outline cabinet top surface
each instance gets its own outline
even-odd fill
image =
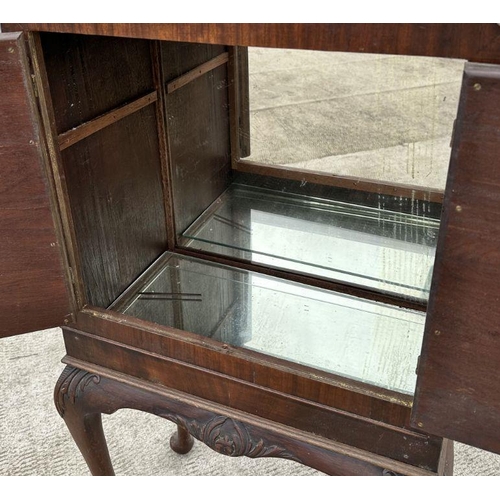
[[[379,53],[456,58],[466,59],[470,61],[500,64],[500,27],[497,23],[481,24],[407,24],[284,24],[257,23],[253,24],[193,23],[152,23],[148,24],[134,23],[12,23],[2,25],[2,31],[48,31],[164,40],[232,45],[273,47],[353,52]]]

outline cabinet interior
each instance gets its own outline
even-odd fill
[[[324,372],[350,381],[356,390],[372,390],[386,400],[389,393],[407,405],[413,394],[425,320],[425,308],[430,288],[443,193],[435,189],[331,174],[252,161],[248,85],[248,55],[245,49],[224,46],[92,36],[40,33],[40,45],[46,73],[52,134],[58,149],[53,160],[56,173],[63,181],[62,201],[72,225],[65,237],[74,242],[74,274],[85,305],[112,309],[156,324],[187,331],[217,342],[243,348]]]

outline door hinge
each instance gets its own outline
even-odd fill
[[[31,74],[32,85],[35,97],[38,99],[39,98],[37,86],[36,80],[36,76],[35,74]]]
[[[418,375],[420,364],[421,356],[419,355],[417,359],[417,362],[415,370],[415,374]]]
[[[457,119],[455,118],[453,122],[453,124],[451,136],[450,141],[450,148],[454,147],[453,146],[456,130],[457,123]]]
[[[70,266],[68,266],[68,270],[70,279],[70,281],[74,286],[76,285],[75,280],[75,276],[73,270],[74,269]]]

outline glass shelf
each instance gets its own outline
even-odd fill
[[[159,324],[184,330],[235,346],[242,347],[363,382],[407,394],[413,394],[416,381],[415,369],[422,342],[425,314],[312,287],[260,274],[170,253],[166,253],[152,268],[148,279],[129,289],[114,308],[128,315]]]
[[[346,282],[415,299],[427,300],[429,291],[440,220],[428,216],[414,215],[381,208],[344,202],[241,184],[232,184],[183,234],[185,246],[245,259],[253,262]]]

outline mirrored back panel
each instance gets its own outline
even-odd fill
[[[187,199],[176,186],[176,179],[189,184],[191,196],[203,202],[204,210],[190,211],[190,224],[184,215],[176,215],[177,241],[180,246],[344,283],[423,304],[429,295],[442,202],[450,155],[450,145],[465,61],[448,59],[255,48],[234,48],[229,51],[227,71],[206,76],[205,84],[216,94],[227,92],[227,101],[219,98],[221,110],[214,110],[205,120],[212,136],[220,111],[229,108],[229,121],[225,121],[216,144],[230,142],[231,158],[215,150],[203,175],[195,175],[182,157],[172,156],[174,204],[179,208]],[[195,151],[201,136],[192,139],[190,152]],[[198,108],[192,99],[189,106]]]
[[[254,162],[373,180],[391,184],[397,183],[429,190],[444,190],[450,154],[450,141],[458,104],[464,61],[451,59],[273,49],[249,48],[250,129],[251,153],[246,159]]]

